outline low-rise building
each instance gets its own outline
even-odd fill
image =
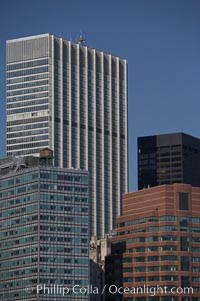
[[[123,197],[123,214],[117,218],[117,235],[111,239],[111,255],[106,258],[106,273],[107,295],[106,300],[147,301],[200,301],[200,188],[194,187],[190,185],[180,184],[174,184],[172,185],[164,185],[135,192],[125,194]]]

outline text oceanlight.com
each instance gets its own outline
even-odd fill
[[[24,289],[29,293],[33,293],[47,295],[59,295],[63,296],[68,295],[87,295],[91,294],[92,295],[105,294],[105,292],[109,294],[116,295],[121,294],[119,295],[129,294],[138,295],[136,294],[154,296],[158,295],[188,295],[193,294],[193,287],[172,287],[162,286],[162,287],[158,285],[153,287],[145,285],[138,287],[119,287],[113,284],[109,285],[104,285],[100,290],[98,287],[90,285],[85,286],[75,285],[71,287],[64,286],[60,285],[50,285],[40,284],[35,287],[29,286]]]

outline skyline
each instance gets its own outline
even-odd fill
[[[1,71],[0,78],[1,85],[0,92],[0,125],[2,130],[0,136],[1,142],[0,157],[5,156],[5,103],[6,92],[5,85],[5,41],[11,39],[40,34],[48,32],[75,41],[81,33],[86,39],[86,45],[124,58],[128,60],[129,78],[128,82],[129,104],[129,191],[137,190],[137,168],[136,153],[137,147],[136,140],[137,136],[153,135],[176,132],[183,132],[200,138],[199,119],[198,112],[200,108],[198,101],[200,94],[199,80],[200,76],[200,42],[198,38],[200,23],[199,17],[200,9],[200,2],[195,0],[191,1],[144,1],[129,1],[125,4],[112,1],[108,3],[104,1],[100,3],[75,1],[67,3],[50,0],[43,0],[42,4],[38,0],[31,3],[21,0],[16,3],[12,0],[1,3],[0,22],[1,33],[0,38],[0,67]]]

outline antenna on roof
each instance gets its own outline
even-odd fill
[[[83,35],[82,36],[82,32],[81,32],[79,37],[78,40],[79,45],[80,44],[84,44],[86,41]]]

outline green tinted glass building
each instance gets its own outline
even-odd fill
[[[79,294],[79,288],[86,287],[89,281],[88,276],[88,249],[89,227],[88,214],[89,210],[88,205],[88,172],[79,170],[37,166],[33,167],[11,172],[0,176],[0,227],[1,231],[0,242],[0,300],[21,300],[37,301],[42,300],[87,300],[88,296],[83,292]],[[71,291],[73,286],[76,286],[75,292]],[[63,289],[65,286],[65,295],[63,295]]]

